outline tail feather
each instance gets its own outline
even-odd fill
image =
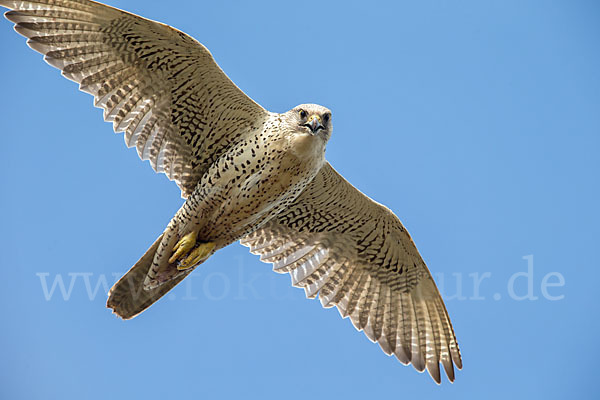
[[[143,288],[144,281],[152,264],[156,252],[162,239],[164,234],[162,234],[139,260],[110,290],[108,296],[107,307],[112,309],[115,314],[124,319],[130,319],[136,316],[150,306],[179,283],[191,272],[192,268],[184,274],[178,276],[154,288],[146,290]]]

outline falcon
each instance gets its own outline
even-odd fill
[[[140,158],[178,184],[185,202],[156,241],[139,260],[109,291],[107,306],[122,319],[134,318],[174,287],[215,252],[238,240],[279,273],[289,273],[294,286],[304,288],[307,298],[318,298],[324,307],[336,306],[343,318],[347,317],[386,353],[422,372],[426,369],[437,383],[441,382],[440,363],[450,381],[455,379],[454,367],[462,368],[461,355],[446,308],[430,273],[411,238],[399,219],[387,208],[363,194],[344,179],[325,159],[325,147],[332,133],[332,111],[316,104],[301,104],[284,113],[269,112],[249,98],[224,73],[204,46],[176,28],[88,0],[46,0],[24,1],[0,0],[0,5],[10,9],[5,14],[31,48],[43,54],[46,62],[62,71],[63,76],[78,83],[81,90],[94,95],[94,105],[104,110],[104,120],[112,122],[114,132],[123,132],[126,146],[135,147]]]

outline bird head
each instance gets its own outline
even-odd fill
[[[292,110],[288,111],[288,118],[295,127],[297,132],[320,137],[326,141],[330,138],[332,130],[331,111],[325,107],[314,104],[303,104],[293,108]]]

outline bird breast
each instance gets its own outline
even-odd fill
[[[324,146],[321,138],[310,135],[300,135],[291,133],[274,125],[232,147],[215,162],[204,175],[192,197],[192,202],[196,204],[196,224],[201,225],[200,234],[206,240],[216,241],[223,246],[238,239],[257,228],[291,204],[316,175],[324,162]]]

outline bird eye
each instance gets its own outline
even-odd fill
[[[331,114],[329,113],[325,113],[327,114],[324,114],[322,118],[324,123],[328,123],[331,117]]]
[[[307,116],[307,112],[304,110],[300,110],[299,113],[299,115],[301,119],[305,119]]]

